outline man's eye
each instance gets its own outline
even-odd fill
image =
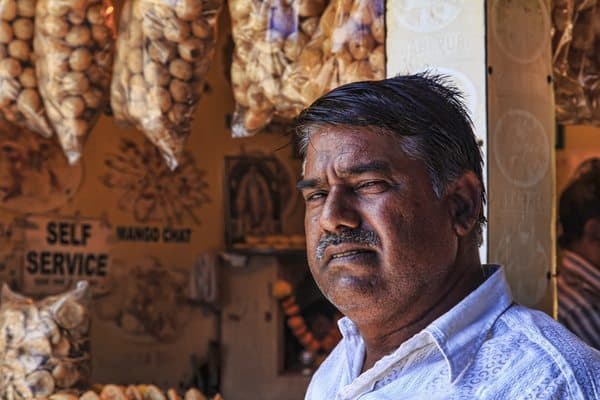
[[[368,194],[373,194],[380,193],[384,191],[389,187],[388,183],[382,180],[374,180],[362,182],[355,186],[355,191]]]
[[[305,197],[305,201],[308,202],[312,202],[317,201],[323,199],[326,195],[326,193],[322,191],[320,191],[316,192],[308,193]]]

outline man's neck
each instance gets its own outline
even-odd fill
[[[475,264],[455,273],[452,277],[452,282],[447,286],[448,290],[444,293],[432,293],[424,295],[419,302],[423,303],[427,302],[431,305],[413,319],[407,321],[402,319],[397,320],[387,328],[382,329],[381,324],[363,325],[357,326],[365,342],[366,348],[365,358],[362,369],[363,372],[371,368],[378,360],[394,351],[403,343],[425,328],[436,319],[447,312],[478,287],[485,280],[479,263]]]

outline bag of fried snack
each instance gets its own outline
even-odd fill
[[[327,0],[293,0],[289,1],[279,0],[228,0],[232,21],[233,38],[235,45],[231,70],[231,78],[236,106],[232,123],[232,136],[237,137],[251,136],[261,130],[274,118],[293,119],[302,108],[302,104],[286,97],[282,90],[284,71],[297,61],[299,55],[316,30],[320,16],[325,8]]]
[[[211,64],[215,53],[216,23],[222,4],[222,0],[130,0],[125,3],[120,22],[114,71],[111,87],[111,108],[117,121],[135,126],[142,131],[153,144],[158,147],[170,168],[175,169],[182,155],[184,143],[191,130],[192,115],[201,96],[202,82]]]
[[[556,118],[558,123],[566,125],[583,124],[600,126],[600,70],[600,1],[552,0],[552,32],[553,70]]]
[[[35,0],[0,0],[0,115],[10,122],[38,133],[47,138],[52,135],[52,129],[46,117],[41,98],[38,91],[33,56],[34,17],[35,13]]]
[[[10,291],[6,284],[2,287],[0,309],[0,399],[29,399],[51,395],[56,390],[83,387],[90,381],[89,327],[90,322],[87,306],[89,295],[87,282],[79,282],[74,290],[59,295],[48,297],[38,302]]]
[[[80,158],[85,138],[104,109],[107,101],[112,66],[114,37],[113,7],[110,0],[38,0],[36,10],[34,47],[38,85],[48,117],[57,135],[64,152],[71,164],[75,163]]]
[[[299,102],[305,107],[322,95],[340,85],[358,81],[383,79],[385,74],[385,33],[383,0],[332,0],[321,17],[317,31],[301,53],[291,69],[287,70],[283,80],[283,92],[286,96]]]

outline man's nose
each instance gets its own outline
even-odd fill
[[[331,232],[335,232],[342,228],[347,228],[354,229],[360,226],[360,216],[356,206],[353,194],[346,188],[338,186],[333,186],[328,194],[322,209],[320,217],[320,226],[326,231]]]

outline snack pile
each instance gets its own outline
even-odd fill
[[[187,390],[184,395],[180,395],[176,390],[170,389],[165,392],[153,385],[138,385],[122,386],[109,384],[94,387],[94,390],[89,390],[80,395],[75,394],[71,392],[60,392],[49,396],[47,400],[223,400],[222,397],[218,394],[211,398],[207,397],[204,393],[194,388]]]

